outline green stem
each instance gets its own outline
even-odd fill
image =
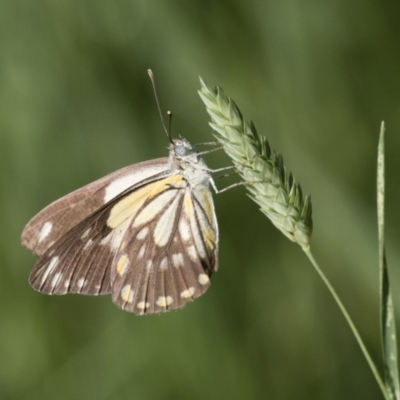
[[[327,278],[318,265],[313,256],[311,252],[310,248],[303,248],[304,251],[313,265],[315,269],[325,284],[332,295],[343,314],[353,333],[364,355],[381,390],[383,395],[386,400],[392,400],[375,365],[364,343],[351,318],[342,302],[339,297],[337,293]]]

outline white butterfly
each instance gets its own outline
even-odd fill
[[[34,217],[27,225],[22,234],[22,244],[40,257],[30,276],[30,283],[35,290],[48,294],[78,293],[92,295],[112,293],[113,302],[123,309],[138,314],[158,313],[183,307],[186,303],[202,295],[210,285],[210,278],[218,265],[218,229],[210,187],[213,183],[209,170],[201,157],[186,139],[171,140],[169,157],[152,160],[128,166],[71,193],[52,203]]]

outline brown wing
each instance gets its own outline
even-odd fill
[[[110,272],[112,264],[122,238],[129,225],[129,222],[149,196],[154,196],[160,186],[159,181],[166,181],[162,173],[148,179],[145,183],[141,182],[114,198],[59,238],[41,257],[36,264],[30,276],[30,282],[33,288],[43,293],[50,294],[78,293],[95,295],[110,292]]]
[[[100,294],[110,293],[110,267],[114,256],[110,242],[112,238],[108,236],[111,231],[106,225],[107,217],[107,208],[92,215],[70,230],[50,247],[37,262],[30,276],[30,283],[33,288],[46,294],[55,294],[78,293],[95,295]]]
[[[65,196],[49,205],[36,215],[26,226],[23,231],[21,238],[22,244],[36,254],[40,256],[46,252],[50,247],[71,229],[108,202],[130,187],[134,186],[140,182],[144,182],[153,176],[168,170],[168,158],[161,158],[145,162],[132,165],[119,170],[89,184]]]

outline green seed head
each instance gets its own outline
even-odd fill
[[[201,87],[199,94],[206,107],[207,111],[211,118],[210,125],[215,132],[214,136],[223,146],[226,153],[233,161],[238,172],[245,182],[249,183],[247,187],[250,197],[259,205],[261,210],[282,233],[305,249],[309,249],[312,230],[312,213],[311,198],[307,196],[303,197],[301,187],[295,180],[291,173],[286,170],[282,157],[271,150],[265,137],[258,135],[254,124],[245,120],[237,106],[219,87],[211,88],[200,78]]]

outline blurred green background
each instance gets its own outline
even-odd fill
[[[314,213],[313,252],[346,304],[379,367],[381,363],[378,317],[378,282],[375,199],[376,151],[380,122],[385,119],[387,127],[387,249],[397,314],[400,310],[400,250],[399,174],[400,118],[400,2],[386,0],[344,1],[255,0],[222,2],[205,0],[188,1],[0,0],[0,116],[1,224],[0,255],[0,399],[123,399],[319,399],[382,399],[373,376],[341,314],[299,247],[291,243],[264,218],[242,187],[214,197],[220,228],[220,268],[207,295],[182,310],[159,316],[136,317],[115,307],[108,296],[97,298],[72,295],[59,297],[44,296],[32,290],[27,280],[36,258],[20,246],[19,235],[30,218],[48,203],[83,185],[123,166],[167,155],[166,143],[146,70],[150,66],[155,72],[162,109],[174,111],[173,135],[181,134],[193,143],[213,140],[205,108],[197,95],[199,74],[209,84],[222,86],[277,151],[283,154],[287,166],[301,183],[304,192],[312,194]],[[207,164],[213,168],[230,163],[221,151],[207,157]]]

